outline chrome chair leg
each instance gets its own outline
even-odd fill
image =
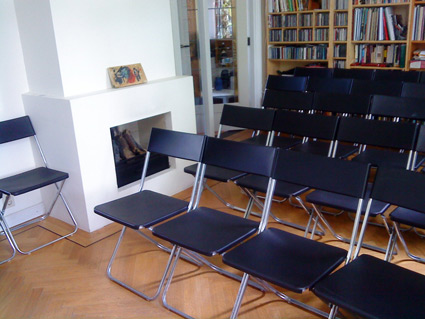
[[[3,220],[1,215],[0,218],[0,226],[2,230],[2,231],[6,238],[12,250],[12,255],[9,257],[1,261],[0,260],[0,265],[4,263],[8,262],[14,258],[16,254],[16,250],[12,242],[8,232],[7,232],[6,227],[3,223]]]

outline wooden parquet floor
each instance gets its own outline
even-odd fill
[[[18,255],[10,262],[0,266],[0,318],[180,318],[162,307],[160,299],[148,302],[109,280],[106,275],[106,268],[119,235],[120,225],[113,224],[93,234],[87,234],[80,231],[70,239],[63,240],[28,256]],[[229,318],[239,286],[238,282],[218,274],[205,267],[198,267],[181,260],[178,265],[175,279],[169,291],[168,302],[198,318]],[[160,280],[168,255],[161,251],[132,231],[128,231],[113,270],[115,276],[151,294]],[[318,316],[286,303],[270,293],[264,293],[252,288],[248,288],[244,298],[239,318],[319,318]],[[46,224],[21,230],[15,238],[24,245],[46,241],[54,235],[53,231],[59,232],[67,227],[51,218]],[[306,224],[308,215],[300,209],[285,203],[273,203],[272,210],[277,216],[295,223]],[[247,198],[234,184],[212,183],[212,187],[230,202],[242,207],[246,204]],[[388,237],[383,227],[370,226],[367,231],[366,241],[385,248]],[[329,221],[339,233],[348,236],[353,222],[344,214],[340,216],[327,216]],[[242,214],[228,209],[207,191],[203,194],[201,205],[218,209],[237,215]],[[291,296],[327,312],[328,307],[311,293],[300,294],[287,293]],[[400,252],[393,260],[402,266],[425,274],[425,266],[407,260],[404,252]],[[417,253],[425,253],[424,241],[410,231],[405,235]],[[336,241],[328,232],[324,237],[315,239],[347,249],[347,245]],[[300,231],[281,225],[270,219],[269,226],[276,227],[301,235]],[[0,259],[8,252],[6,243],[3,239],[0,243]],[[190,189],[175,196],[185,199],[189,197]],[[363,249],[361,253],[367,253],[383,258],[382,254]],[[221,266],[220,257],[213,257],[213,261]]]

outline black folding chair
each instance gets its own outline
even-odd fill
[[[347,94],[350,93],[351,88],[353,81],[352,79],[342,78],[328,78],[314,77],[310,77],[308,82],[307,89],[308,92],[315,92],[338,93],[343,93]]]
[[[379,81],[398,81],[405,82],[418,83],[420,79],[421,73],[422,72],[412,71],[393,70],[375,69],[375,74],[373,79]]]
[[[263,228],[268,216],[263,213],[261,223],[206,207],[199,207],[196,202],[195,209],[188,213],[153,228],[153,234],[173,244],[176,251],[173,264],[163,294],[163,303],[166,308],[188,319],[188,315],[167,303],[167,292],[172,282],[174,271],[179,260],[182,248],[199,258],[208,265],[221,273],[234,277],[235,276],[218,268],[199,255],[211,256],[225,252],[254,234],[259,228]],[[211,165],[263,176],[270,176],[273,166],[276,149],[273,148],[214,138],[208,138],[202,160],[204,172],[206,166]],[[265,211],[267,211],[272,201],[268,200],[265,205]],[[269,189],[274,186],[270,182]],[[174,259],[172,254],[170,260]],[[202,189],[202,184],[198,186]]]
[[[122,230],[107,268],[107,274],[110,279],[127,289],[147,300],[154,300],[159,294],[165,281],[169,268],[170,264],[167,264],[166,269],[158,287],[154,295],[150,296],[125,283],[112,275],[112,267],[125,234],[127,228],[133,229],[144,238],[153,243],[163,250],[170,252],[170,249],[164,246],[141,231],[147,229],[165,220],[192,209],[195,198],[197,186],[199,182],[200,168],[198,168],[191,197],[190,202],[178,199],[156,192],[144,189],[144,184],[149,163],[150,153],[156,153],[161,154],[175,158],[200,162],[203,150],[205,140],[204,136],[186,133],[153,128],[151,134],[142,173],[141,180],[140,191],[134,194],[96,206],[94,212],[108,219],[123,225]]]
[[[340,121],[337,134],[337,143],[341,141],[381,147],[377,149],[370,148],[362,151],[351,160],[354,161],[369,163],[374,167],[379,167],[383,166],[392,167],[396,167],[402,169],[410,169],[414,153],[418,131],[418,125],[411,123],[403,123],[389,122],[350,117],[342,117]],[[348,243],[350,240],[337,233],[330,224],[322,213],[322,207],[329,207],[350,213],[357,211],[357,203],[356,199],[348,196],[344,196],[320,190],[316,190],[306,196],[306,201],[312,204],[315,212],[334,237],[343,242]],[[372,205],[370,214],[374,217],[380,217],[386,230],[390,235],[390,230],[384,213],[390,204],[376,200]],[[385,248],[363,243],[364,247],[384,253],[387,252]],[[369,184],[365,197],[369,199],[371,188],[371,184]],[[398,149],[404,149],[409,153],[399,153]],[[364,204],[361,211],[363,215],[366,210],[366,205]],[[359,150],[363,148],[359,145]]]
[[[366,95],[359,95],[340,93],[334,93],[316,92],[314,96],[313,108],[315,112],[319,112],[323,113],[330,112],[335,115],[348,116],[354,116],[365,117],[369,114],[370,104],[370,96]]]
[[[390,238],[390,244],[387,253],[386,260],[390,260],[390,256],[392,255],[398,237],[407,255],[412,259],[420,262],[425,263],[425,258],[414,254],[411,252],[403,235],[406,230],[402,230],[401,225],[412,227],[415,232],[422,238],[425,237],[416,230],[419,229],[425,229],[425,216],[422,212],[418,212],[414,210],[402,207],[399,207],[390,213],[390,219],[393,223],[392,240]],[[417,143],[416,148],[415,147],[416,152],[425,152],[425,126],[421,125]]]
[[[29,116],[22,117],[0,122],[0,144],[12,142],[26,138],[32,138],[35,140],[39,154],[44,163],[44,167],[39,167],[0,179],[0,196],[6,196],[0,214],[0,226],[2,230],[12,248],[12,256],[0,262],[0,264],[10,260],[14,257],[17,251],[22,254],[29,254],[33,252],[74,234],[78,228],[77,223],[71,211],[69,206],[62,193],[62,189],[66,180],[69,176],[68,173],[52,169],[48,167],[45,156],[42,150]],[[72,223],[74,224],[74,229],[69,233],[49,242],[27,251],[22,250],[14,238],[13,231],[32,224],[46,219],[51,213],[59,197],[60,197],[68,213]],[[56,192],[52,202],[45,213],[35,218],[10,228],[7,222],[6,209],[11,196],[18,196],[36,190],[43,188],[50,185],[54,185]]]
[[[373,95],[377,94],[384,95],[396,96],[400,96],[402,90],[403,82],[399,81],[390,81],[362,80],[354,79],[350,93],[350,94],[367,95]]]
[[[424,99],[425,97],[425,83],[413,83],[405,82],[407,83],[403,83],[401,94],[402,97],[407,97]]]
[[[333,73],[334,69],[330,68],[316,68],[300,67],[296,67],[294,70],[294,76],[305,76],[312,77],[327,78],[331,78]]]
[[[333,147],[338,125],[338,117],[315,114],[311,114],[287,111],[277,111],[273,125],[273,131],[296,136],[300,140],[304,139],[303,142],[292,146],[291,149],[295,151],[317,154],[318,155],[331,157],[333,153]],[[303,186],[282,182],[277,182],[275,195],[284,199],[295,199],[298,203],[307,213],[310,217],[307,226],[303,226],[288,222],[270,213],[271,217],[281,224],[305,231],[305,237],[310,230],[311,216],[310,211],[306,207],[300,196],[309,189]],[[236,184],[241,187],[250,198],[246,211],[246,218],[251,212],[253,203],[262,208],[262,204],[256,193],[266,193],[267,190],[268,178],[254,175],[247,175],[235,181]],[[276,136],[272,142],[272,146],[284,149],[289,148],[281,142],[281,136]],[[318,235],[324,235],[321,231]]]
[[[365,80],[369,80],[373,79],[375,70],[373,69],[349,69],[335,68],[333,72],[333,78],[347,78]]]
[[[270,228],[261,232],[256,236],[223,255],[224,263],[244,272],[243,278],[233,310],[231,318],[236,318],[240,307],[249,277],[253,277],[267,289],[286,301],[325,317],[327,314],[286,295],[269,284],[273,284],[296,293],[302,293],[311,288],[321,279],[337,268],[345,260],[349,260],[354,249],[354,243],[347,252],[346,250],[291,234],[281,230]],[[369,173],[369,165],[364,163],[357,163],[289,150],[279,150],[274,170],[272,176],[277,182],[286,182],[337,193],[358,198],[358,207],[361,207]],[[353,230],[353,234],[357,234],[359,218],[356,218],[356,226]]]
[[[264,108],[275,109],[280,109],[291,110],[310,112],[312,109],[314,94],[310,92],[303,92],[281,91],[266,89],[264,95],[262,105]]]
[[[263,109],[239,106],[225,104],[220,121],[219,129],[217,137],[220,138],[222,134],[222,129],[224,125],[253,130],[253,137],[243,141],[248,143],[262,145],[267,145],[270,139],[275,111],[270,109],[267,110]],[[204,175],[205,178],[225,183],[234,181],[243,176],[243,172],[228,169],[221,167],[216,167],[209,164]],[[245,210],[228,202],[210,186],[204,183],[204,187],[214,195],[221,202],[228,207],[238,211],[245,212]],[[184,172],[192,175],[196,175],[197,164],[196,164],[185,167]],[[265,134],[260,134],[261,131]]]
[[[374,167],[383,166],[387,166],[407,169],[411,168],[414,150],[418,133],[418,125],[413,123],[403,122],[391,122],[350,117],[341,117],[337,135],[337,144],[339,141],[360,144],[367,147],[359,147],[359,153],[351,160],[371,163]],[[402,154],[400,150],[406,150]]]
[[[302,92],[306,90],[307,82],[309,77],[301,76],[287,76],[269,75],[267,79],[266,85],[265,87],[266,89],[282,91],[295,91]]]
[[[350,263],[321,281],[314,287],[313,292],[326,302],[334,305],[329,318],[335,318],[338,306],[350,313],[363,318],[383,318],[387,319],[412,318],[423,318],[425,313],[425,305],[422,298],[425,294],[425,276],[371,256],[365,254],[355,259]],[[425,204],[423,193],[425,186],[425,176],[415,172],[404,170],[379,167],[377,171],[371,196],[373,200],[385,201],[403,208],[415,211],[421,214],[425,213]],[[358,257],[357,249],[353,257]],[[363,239],[360,234],[359,244]]]
[[[425,121],[425,100],[417,98],[396,97],[381,95],[374,95],[371,102],[370,114],[376,118],[387,118],[394,121],[405,120],[412,122],[421,122]],[[411,169],[418,169],[422,164],[425,159],[424,156],[418,155],[416,151],[416,155],[413,159]]]

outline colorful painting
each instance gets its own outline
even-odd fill
[[[113,87],[118,88],[132,85],[141,84],[147,82],[146,76],[140,63],[136,64],[112,67],[108,68],[108,71],[112,85]]]

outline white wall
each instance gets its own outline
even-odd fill
[[[25,115],[24,106],[20,95],[28,90],[27,82],[21,45],[16,18],[15,9],[13,0],[4,0],[0,2],[0,28],[1,32],[0,41],[0,70],[0,121],[9,119]],[[28,140],[24,140],[11,144],[6,144],[0,145],[0,178],[32,168],[35,165],[31,146]],[[7,210],[8,219],[11,225],[18,223],[14,218],[13,213],[24,209],[31,212],[40,209],[41,197],[39,192],[23,195],[15,200],[15,206]]]
[[[108,67],[141,62],[148,80],[155,80],[175,75],[170,5],[170,0],[119,0],[16,0],[17,13],[23,46],[30,91],[53,96],[73,96],[106,89],[111,87],[107,72]]]

